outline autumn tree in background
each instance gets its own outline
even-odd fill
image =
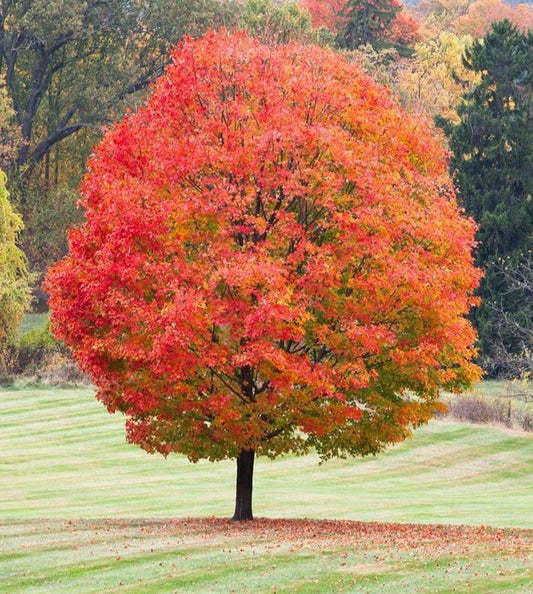
[[[301,41],[312,36],[311,18],[306,10],[302,9],[296,0],[279,3],[274,0],[247,0],[241,7],[239,24],[253,36],[267,43],[287,43],[291,41]]]
[[[23,226],[21,218],[14,211],[9,201],[9,195],[6,189],[6,175],[0,171],[0,366],[3,366],[3,348],[7,339],[12,338],[29,303],[29,287],[26,260],[22,252],[17,245],[17,237]]]
[[[500,21],[507,20],[526,33],[529,29],[533,28],[533,5],[524,3],[514,4],[507,3],[500,0],[477,0],[468,7],[468,11],[455,22],[454,26],[454,30],[461,34],[469,34],[475,37],[480,38],[486,35],[490,30],[492,24]]]
[[[22,132],[23,142],[17,155],[16,166],[32,168],[44,158],[54,146],[78,131],[112,121],[112,110],[118,108],[123,98],[148,85],[155,76],[161,74],[169,44],[179,40],[185,33],[193,34],[217,23],[214,7],[220,4],[214,0],[153,0],[149,2],[114,0],[103,2],[68,0],[14,0],[0,3],[0,65]]]
[[[127,107],[137,105],[149,83],[163,72],[169,48],[186,34],[199,35],[208,28],[232,21],[234,1],[221,3],[217,0],[117,0],[96,1],[64,0],[11,0],[0,4],[0,73],[5,79],[5,92],[15,116],[21,142],[15,142],[15,150],[0,164],[8,174],[11,197],[26,221],[23,244],[33,269],[42,270],[64,254],[65,226],[77,221],[75,190],[85,170],[85,164],[94,143],[101,138],[101,127],[123,117]]]
[[[506,19],[509,20],[514,11],[513,7],[509,4],[500,0],[479,0],[470,4],[466,13],[457,19],[454,25],[454,29],[461,34],[468,34],[474,37],[479,38],[483,37],[490,29],[492,23],[501,21]]]
[[[489,32],[492,24],[504,20],[508,20],[520,29],[526,32],[533,27],[533,7],[531,3],[521,2],[506,2],[502,0],[423,0],[412,9],[424,23],[432,36],[444,31],[452,32],[459,36],[470,35],[476,38],[481,38]]]
[[[352,49],[369,44],[376,46],[388,43],[402,47],[412,45],[420,39],[419,32],[419,22],[404,7],[398,0],[387,2],[380,0],[376,2],[354,2],[350,0],[300,0],[300,5],[309,12],[314,29],[324,28],[337,34],[337,43],[340,47]]]
[[[339,27],[341,16],[341,11],[348,0],[300,0],[300,5],[308,11],[311,17],[312,23],[315,28],[325,27],[335,32]]]
[[[446,31],[455,32],[455,25],[463,16],[467,14],[469,7],[472,3],[472,0],[421,0],[416,7],[415,12],[433,34],[437,34],[441,31]]]
[[[465,67],[480,76],[479,82],[465,97],[458,109],[459,123],[445,125],[453,154],[452,165],[460,192],[460,199],[466,210],[479,224],[477,262],[487,270],[479,290],[483,301],[475,313],[474,319],[479,332],[481,351],[485,367],[495,373],[506,372],[499,363],[494,349],[496,342],[498,352],[502,345],[511,353],[518,353],[530,345],[523,342],[520,333],[514,333],[512,323],[501,324],[501,311],[505,311],[508,322],[517,319],[519,324],[524,316],[532,318],[533,306],[523,309],[528,300],[521,297],[518,291],[510,291],[506,279],[513,277],[509,272],[512,267],[520,268],[533,243],[533,122],[531,109],[533,100],[533,33],[525,34],[507,21],[495,24],[488,34],[465,51]],[[501,274],[502,265],[507,270],[506,276]]]
[[[390,31],[388,35],[388,40],[394,44],[402,46],[412,46],[417,42],[421,40],[422,35],[420,31],[420,24],[416,18],[409,12],[402,7],[391,24]]]
[[[468,36],[459,37],[452,32],[441,32],[439,35],[429,40],[415,45],[412,60],[404,61],[398,72],[393,86],[401,98],[402,104],[409,112],[441,117],[458,124],[460,119],[457,113],[457,109],[465,93],[471,89],[479,80],[479,74],[465,67],[463,60],[465,49],[473,43],[473,39]]]
[[[423,118],[412,118],[391,101],[387,92],[334,52],[295,44],[270,48],[244,35],[221,32],[181,43],[173,53],[173,63],[157,83],[147,104],[110,130],[96,150],[82,188],[87,221],[70,235],[70,253],[50,271],[47,281],[55,333],[70,345],[80,366],[91,375],[108,410],[125,413],[128,440],[151,452],[186,454],[191,461],[237,459],[236,520],[251,519],[252,474],[255,455],[303,454],[314,447],[322,458],[373,453],[403,439],[439,409],[439,389],[463,391],[479,374],[472,362],[474,333],[466,318],[479,277],[471,258],[475,225],[457,207],[441,141]]]

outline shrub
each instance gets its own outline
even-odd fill
[[[21,373],[31,371],[35,371],[40,368],[45,360],[51,353],[60,352],[64,348],[53,336],[50,331],[50,324],[48,319],[45,325],[26,332],[22,334],[14,341],[15,359],[15,373]]]
[[[465,395],[452,400],[449,406],[449,415],[459,420],[468,421],[474,423],[498,423],[509,424],[508,412],[505,402],[499,399],[490,400],[478,396],[470,395]]]
[[[63,343],[54,338],[50,331],[50,323],[48,318],[45,323],[21,333],[9,346],[7,355],[3,359],[9,363],[5,366],[9,371],[0,378],[0,383],[6,384],[11,383],[16,376],[21,376],[33,382],[60,386],[89,383],[88,378],[81,372],[71,356],[70,351]]]
[[[529,405],[524,405],[517,408],[515,416],[517,424],[525,431],[529,432],[533,432],[533,408]]]
[[[509,427],[517,427],[529,432],[533,432],[533,404],[517,398],[492,398],[470,394],[457,397],[450,397],[447,402],[449,416],[460,421],[485,424],[500,424]]]

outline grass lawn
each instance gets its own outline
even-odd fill
[[[355,460],[334,460],[319,466],[316,456],[257,461],[253,510],[261,520],[242,526],[223,520],[233,512],[235,462],[190,464],[181,457],[158,458],[124,442],[123,417],[109,415],[88,389],[27,388],[0,391],[0,592],[375,592],[533,592],[533,530],[509,530],[510,526],[533,529],[533,435],[498,428],[437,421],[418,431],[413,439],[374,457]]]

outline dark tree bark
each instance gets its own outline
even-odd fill
[[[242,450],[237,459],[236,501],[234,514],[232,520],[239,521],[253,520],[252,507],[252,498],[253,476],[255,450]]]

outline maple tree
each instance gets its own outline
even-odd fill
[[[439,389],[461,391],[479,376],[472,360],[474,333],[466,318],[480,276],[471,259],[475,224],[461,215],[447,171],[445,151],[426,120],[408,116],[356,66],[329,50],[293,44],[271,48],[244,35],[219,32],[181,43],[173,52],[173,63],[155,86],[147,104],[108,131],[94,153],[82,190],[87,222],[70,234],[70,253],[50,271],[47,281],[54,332],[71,346],[78,362],[95,380],[98,398],[111,410],[125,413],[128,440],[151,452],[186,454],[191,461],[237,459],[237,494],[234,520],[250,519],[254,455],[301,454],[314,447],[321,457],[370,454],[405,438],[439,408]]]
[[[333,31],[338,30],[341,20],[342,22],[341,12],[348,0],[300,0],[300,3],[310,14],[313,26],[317,28],[321,27],[325,27]]]
[[[392,22],[389,34],[389,40],[395,43],[406,46],[411,46],[421,40],[420,24],[414,16],[402,7],[401,9]]]

